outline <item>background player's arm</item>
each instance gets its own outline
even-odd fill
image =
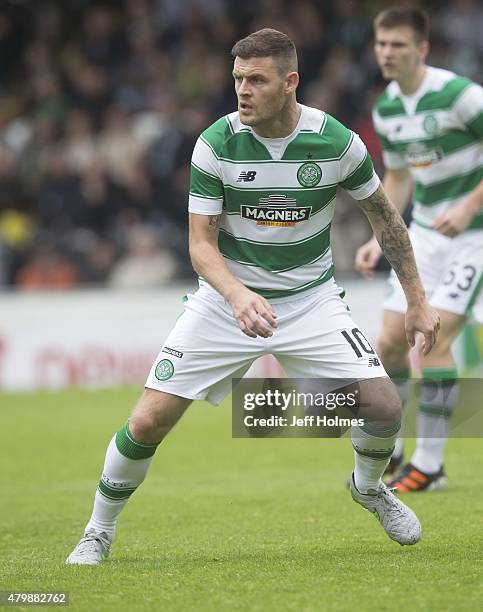
[[[413,181],[409,171],[406,167],[399,169],[387,169],[384,176],[383,183],[384,190],[389,201],[394,204],[400,213],[403,213],[411,197],[413,188]]]
[[[483,208],[483,179],[476,188],[459,204],[445,211],[436,218],[433,223],[433,228],[446,236],[453,237],[464,231],[469,226],[475,215],[479,213]]]
[[[439,328],[439,317],[434,309],[430,307],[426,300],[425,294],[416,265],[413,251],[405,224],[398,210],[388,199],[383,189],[380,185],[377,190],[369,197],[359,202],[371,225],[384,254],[392,266],[398,278],[405,293],[408,305],[406,317],[406,332],[409,344],[414,347],[416,330],[422,332],[425,338],[424,349],[425,355],[429,352],[436,339],[437,332]]]
[[[268,337],[273,334],[267,323],[272,327],[276,327],[276,315],[267,300],[250,290],[237,279],[229,270],[218,248],[218,239],[221,215],[206,215],[190,213],[189,218],[189,248],[192,264],[195,271],[220,293],[229,303],[233,310],[234,315],[238,325],[245,334],[254,338],[258,336]]]
[[[466,230],[475,216],[483,209],[483,179],[459,204],[448,209],[439,215],[434,221],[432,228],[447,236],[453,237]],[[459,122],[463,124],[468,135],[474,138],[474,144],[479,144],[480,149],[483,144],[483,88],[479,85],[472,83],[464,89],[453,106],[453,111]]]
[[[407,168],[399,169],[387,169],[383,181],[384,190],[389,200],[393,203],[400,213],[404,211],[410,199],[413,188],[413,183],[412,178]],[[359,248],[356,254],[355,265],[357,271],[368,278],[372,278],[376,266],[382,254],[382,250],[375,234],[370,240]]]

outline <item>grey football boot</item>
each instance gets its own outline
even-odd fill
[[[66,564],[83,565],[95,565],[99,564],[108,557],[111,542],[105,532],[97,533],[95,530],[91,529],[86,531],[84,535],[75,548],[65,561]]]
[[[420,523],[415,513],[395,496],[391,489],[389,489],[382,481],[380,487],[376,490],[370,490],[365,494],[360,493],[356,488],[353,473],[350,482],[350,489],[352,497],[356,502],[375,515],[390,539],[395,541],[402,545],[412,545],[417,543],[421,539],[422,531]]]

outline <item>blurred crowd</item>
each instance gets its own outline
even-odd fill
[[[68,0],[0,0],[0,287],[35,288],[66,288],[99,283],[122,288],[158,287],[174,279],[193,278],[187,250],[187,198],[191,152],[198,134],[219,116],[235,109],[230,50],[236,40],[261,27],[274,27],[289,34],[298,48],[301,77],[299,101],[326,110],[360,134],[380,168],[380,151],[370,120],[370,107],[384,85],[373,60],[371,21],[380,9],[403,2],[340,0]],[[483,5],[477,0],[420,3],[431,14],[431,64],[451,69],[479,81],[483,78]],[[338,270],[351,270],[355,249],[368,237],[368,227],[352,201],[342,195],[339,199],[333,233],[334,254]]]

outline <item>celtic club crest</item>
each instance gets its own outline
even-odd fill
[[[428,135],[433,135],[437,133],[439,127],[438,122],[435,116],[431,114],[427,114],[423,121],[423,128]]]
[[[306,162],[299,167],[297,174],[297,179],[300,184],[304,187],[313,187],[317,185],[320,181],[322,176],[322,172],[318,164],[311,162]]]
[[[163,381],[167,380],[173,376],[174,370],[174,366],[172,362],[168,359],[162,359],[157,365],[155,369],[155,375],[157,379]]]

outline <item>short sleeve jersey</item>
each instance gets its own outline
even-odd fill
[[[373,110],[373,121],[383,147],[383,157],[386,168],[393,169],[408,168],[414,181],[414,205],[413,220],[424,227],[431,227],[433,221],[440,213],[462,201],[483,179],[483,90],[481,86],[449,71],[428,66],[424,79],[417,91],[409,96],[403,95],[396,80],[391,82],[377,101]],[[468,229],[483,228],[483,212],[475,217]]]
[[[192,158],[189,203],[189,212],[207,215],[221,215],[218,247],[231,272],[247,286],[267,298],[286,297],[309,289],[330,280],[334,271],[330,246],[330,229],[334,211],[336,191],[339,185],[357,200],[367,198],[377,190],[380,182],[374,171],[372,160],[360,138],[328,114],[301,104],[301,114],[296,129],[286,138],[269,139],[260,137],[249,127],[241,123],[238,112],[222,117],[202,133],[195,146]]]

